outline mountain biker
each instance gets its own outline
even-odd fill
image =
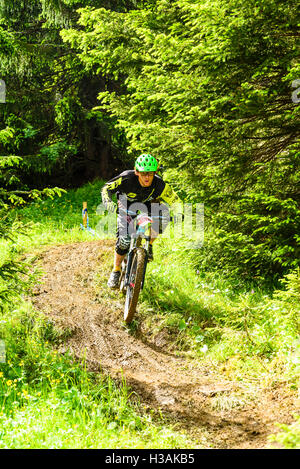
[[[130,205],[137,202],[142,203],[151,211],[151,204],[158,203],[162,213],[169,212],[169,206],[175,212],[179,214],[182,202],[174,190],[161,177],[157,175],[158,166],[158,162],[151,154],[142,154],[136,159],[134,170],[128,170],[123,172],[106,183],[101,192],[102,198],[102,202],[106,209],[111,212],[117,212],[117,237],[114,258],[114,266],[109,278],[107,285],[111,288],[118,288],[121,272],[121,264],[130,247],[129,225],[132,220],[124,206],[124,199],[130,210]],[[149,252],[149,260],[153,260],[153,254],[152,245],[158,233],[152,230]],[[167,223],[160,222],[159,231],[163,232],[167,225],[169,220],[169,216],[164,218],[168,220]],[[112,199],[112,193],[117,195],[118,204],[115,204]]]

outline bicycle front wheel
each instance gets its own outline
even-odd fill
[[[146,251],[142,248],[137,248],[132,260],[129,279],[129,285],[127,286],[124,313],[124,320],[126,323],[130,323],[134,316],[143,279],[145,261],[146,257]]]

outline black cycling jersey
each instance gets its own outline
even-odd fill
[[[170,205],[182,202],[178,196],[174,191],[160,176],[156,175],[154,177],[151,186],[147,187],[143,187],[139,182],[138,176],[136,175],[134,170],[127,170],[112,179],[105,184],[102,190],[102,201],[104,205],[111,201],[112,194],[116,193],[118,200],[121,194],[126,196],[128,205],[135,202],[144,203],[148,208],[152,202],[164,202]]]

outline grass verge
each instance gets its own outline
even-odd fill
[[[24,302],[15,309],[4,314],[1,321],[0,336],[5,346],[5,358],[0,365],[0,448],[174,448],[187,448],[195,444],[185,436],[164,424],[163,419],[159,423],[155,415],[155,422],[151,413],[142,412],[137,399],[132,400],[125,382],[118,386],[112,379],[97,372],[88,372],[84,360],[79,364],[67,352],[63,355],[56,352],[56,346],[63,342],[68,331],[57,330],[51,322],[32,310],[30,304]]]

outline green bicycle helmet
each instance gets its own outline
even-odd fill
[[[140,172],[144,172],[157,171],[158,167],[158,163],[157,161],[152,155],[148,154],[141,154],[136,160],[135,165],[135,169]]]

